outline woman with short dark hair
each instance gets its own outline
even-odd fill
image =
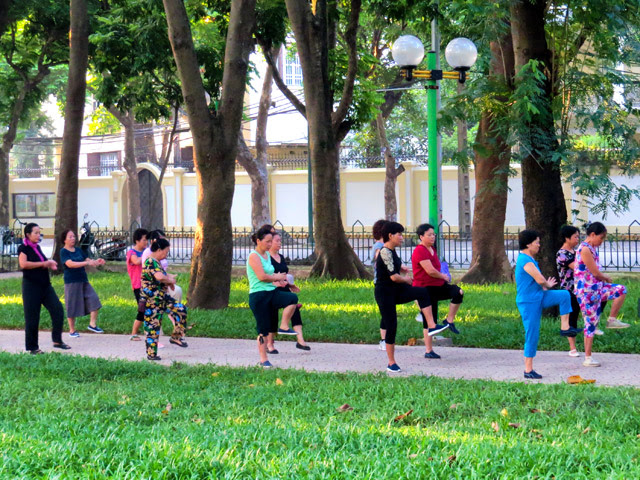
[[[402,274],[407,272],[395,250],[403,243],[404,226],[396,222],[388,222],[383,226],[382,233],[384,244],[376,261],[377,276],[374,291],[375,297],[382,319],[382,325],[385,331],[385,346],[388,358],[387,372],[396,373],[402,371],[395,359],[395,345],[397,326],[397,305],[417,300],[420,308],[426,320],[427,328],[427,335],[432,336],[447,328],[446,326],[436,324],[432,316],[431,303],[427,289],[413,286],[411,276]]]
[[[585,323],[584,336],[585,359],[583,365],[589,367],[599,367],[600,363],[591,357],[594,336],[599,324],[599,319],[602,312],[602,301],[613,300],[610,314],[607,324],[607,328],[628,328],[629,324],[620,321],[616,318],[624,303],[627,291],[625,286],[618,284],[613,284],[611,278],[600,270],[598,247],[603,243],[607,235],[607,228],[600,222],[593,222],[587,229],[587,238],[576,250],[574,277],[575,285],[575,291]]]
[[[577,321],[580,314],[580,309],[578,301],[574,293],[575,248],[580,242],[579,228],[569,225],[564,225],[560,232],[563,243],[561,247],[556,254],[556,263],[558,274],[560,281],[560,288],[569,292],[571,299],[572,311],[569,317],[569,326],[577,331]],[[569,349],[569,356],[576,357],[580,355],[576,347],[576,341],[575,336],[568,336]]]
[[[64,309],[51,283],[48,270],[57,270],[57,262],[46,258],[39,245],[41,232],[39,226],[35,223],[28,223],[24,228],[24,237],[23,244],[18,247],[18,257],[19,267],[23,271],[22,288],[23,305],[25,320],[25,349],[32,354],[42,354],[38,342],[38,335],[41,307],[45,306],[51,318],[53,347],[65,350],[71,348],[62,341],[62,335],[64,316]]]
[[[270,369],[272,365],[267,358],[267,339],[270,333],[274,310],[283,309],[282,318],[282,323],[287,326],[297,306],[298,298],[294,293],[277,290],[274,282],[286,281],[286,273],[276,273],[269,254],[272,242],[272,234],[273,226],[265,225],[250,237],[256,248],[249,253],[247,260],[246,269],[249,282],[249,306],[255,318],[258,336],[257,341],[261,367]],[[289,329],[295,335],[295,331]]]
[[[557,283],[556,279],[552,277],[545,279],[534,257],[539,251],[540,247],[539,233],[534,230],[522,230],[519,235],[520,253],[517,259],[515,274],[517,292],[516,303],[521,316],[525,332],[524,359],[525,366],[524,379],[541,379],[542,375],[533,370],[533,359],[536,355],[539,338],[541,316],[544,309],[559,305],[562,324],[564,328],[560,333],[564,335],[577,333],[568,326],[569,316],[572,310],[569,292],[562,290],[551,290]]]
[[[147,359],[153,361],[162,360],[157,354],[159,336],[162,317],[165,313],[171,318],[174,328],[171,336],[170,343],[183,348],[189,347],[184,338],[187,319],[187,307],[177,301],[167,293],[169,287],[175,284],[175,276],[167,274],[161,263],[167,257],[170,247],[169,240],[160,237],[151,247],[151,256],[144,261],[141,282],[141,298],[145,300],[144,329],[147,334],[146,341],[146,349]]]
[[[87,266],[100,266],[105,264],[104,259],[93,260],[86,257],[84,251],[76,246],[76,235],[70,228],[63,231],[60,239],[64,246],[60,251],[60,258],[64,268],[65,301],[70,333],[70,337],[79,337],[75,324],[76,318],[91,315],[88,330],[94,333],[103,333],[102,329],[97,325],[98,311],[102,306],[97,294],[89,282],[85,268]]]

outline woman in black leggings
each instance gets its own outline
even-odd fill
[[[385,337],[385,345],[388,358],[387,371],[394,373],[400,372],[401,368],[397,364],[394,357],[397,326],[397,314],[396,305],[417,300],[428,325],[428,335],[433,336],[448,327],[435,324],[430,307],[431,303],[427,289],[419,287],[412,287],[412,277],[401,275],[407,271],[394,249],[403,243],[402,233],[404,229],[402,225],[396,222],[387,222],[382,229],[384,245],[376,261],[376,269],[377,275],[374,293],[386,332]]]

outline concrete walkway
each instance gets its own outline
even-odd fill
[[[416,346],[397,346],[396,359],[404,373],[392,375],[431,375],[446,378],[479,379],[510,381],[523,381],[523,363],[522,350],[500,350],[448,347],[437,347],[436,351],[443,357],[439,360],[423,359],[424,347]],[[386,353],[379,350],[377,345],[363,345],[320,343],[310,343],[312,350],[307,352],[296,349],[293,341],[277,341],[276,346],[280,353],[276,355],[270,355],[270,361],[278,368],[299,368],[307,371],[326,372],[350,372],[369,373],[386,372]],[[596,379],[596,385],[627,386],[640,387],[640,355],[626,354],[593,354],[603,365],[598,368],[582,367],[583,356],[576,358],[569,357],[566,352],[538,352],[533,367],[544,376],[542,383],[563,383],[571,375],[580,375],[586,379]],[[211,364],[237,367],[256,366],[258,362],[256,340],[206,338],[192,337],[188,338],[189,347],[185,349],[169,344],[169,337],[163,337],[159,340],[166,346],[158,351],[162,359],[161,364],[169,365],[173,362],[182,362],[190,364]],[[73,349],[65,351],[53,349],[50,333],[42,331],[40,335],[40,348],[45,351],[104,358],[146,361],[143,342],[132,342],[127,335],[81,333],[80,338],[71,338],[65,333],[63,338]],[[0,350],[12,353],[24,353],[24,331],[0,330]]]

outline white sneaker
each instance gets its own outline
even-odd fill
[[[415,320],[418,322],[422,323],[423,319],[422,318],[422,314],[420,312],[416,315]]]
[[[595,335],[604,335],[604,331],[601,330],[597,328],[596,329],[594,332]]]
[[[608,319],[606,328],[617,329],[622,329],[630,327],[630,324],[622,322],[616,318],[611,318],[609,319]]]
[[[385,340],[380,340],[379,343],[379,347],[378,345],[379,350],[384,351],[386,351],[386,345]]]
[[[595,360],[591,357],[585,357],[585,359],[583,363],[583,366],[588,367],[600,367],[601,363]]]
[[[569,351],[568,355],[571,357],[579,357],[581,353],[574,349],[574,350]]]

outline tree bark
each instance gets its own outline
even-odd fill
[[[379,142],[384,155],[385,163],[384,203],[385,207],[385,219],[389,221],[397,221],[397,211],[396,188],[397,178],[404,170],[403,166],[396,167],[396,163],[395,158],[391,150],[386,134],[385,119],[381,111],[377,116],[375,121]]]
[[[158,165],[158,158],[156,150],[155,139],[152,123],[136,123],[134,127],[135,135],[135,156],[138,163],[148,162]]]
[[[469,171],[468,165],[459,165],[457,170],[458,184],[458,225],[461,238],[468,238],[471,232],[470,184]],[[468,133],[466,119],[458,119],[457,128],[458,152],[465,152],[467,148],[467,137]],[[464,83],[458,83],[458,94],[464,92]]]
[[[78,171],[82,129],[84,118],[84,109],[86,94],[86,76],[88,61],[88,48],[89,24],[86,0],[70,0],[70,45],[68,81],[66,94],[65,119],[63,134],[59,181],[58,185],[55,220],[54,259],[59,262],[59,254],[62,244],[59,237],[64,229],[72,229],[76,231],[78,224]]]
[[[513,271],[505,251],[504,229],[508,191],[508,176],[510,157],[510,147],[497,125],[500,120],[501,112],[483,111],[476,138],[475,159],[475,171],[476,191],[472,232],[472,259],[470,269],[462,278],[462,282],[475,284],[498,283],[513,281]],[[489,75],[496,80],[500,79],[507,85],[512,86],[514,63],[510,31],[498,42],[490,42],[491,58]],[[506,95],[495,99],[507,103]]]
[[[358,278],[370,278],[370,274],[355,253],[348,241],[343,226],[340,205],[339,176],[339,153],[340,143],[350,128],[349,122],[345,120],[353,98],[353,88],[357,69],[356,36],[361,5],[360,0],[352,0],[348,24],[343,36],[350,55],[342,93],[337,108],[333,110],[334,98],[329,75],[329,49],[331,33],[335,30],[329,22],[335,22],[337,12],[329,12],[327,0],[317,0],[314,11],[307,0],[286,0],[288,14],[294,34],[302,69],[306,106],[306,116],[309,126],[309,144],[312,166],[312,173],[316,251],[317,259],[311,270],[311,276],[328,276],[341,279]]]
[[[252,225],[254,229],[271,222],[271,217],[269,201],[267,159],[267,151],[268,147],[267,132],[268,114],[271,104],[272,85],[274,80],[274,67],[269,63],[264,77],[258,109],[256,135],[256,155],[254,159],[245,142],[241,131],[238,138],[238,162],[247,172],[251,180],[251,198],[252,206],[251,213]],[[268,53],[273,58],[279,57],[280,45]]]
[[[128,199],[128,224],[123,225],[128,228],[135,223],[140,226],[142,221],[141,214],[141,208],[140,187],[138,179],[137,164],[135,152],[136,147],[135,132],[135,121],[133,111],[123,113],[113,106],[108,109],[119,121],[124,129],[124,157],[123,166],[127,175]]]
[[[232,0],[225,52],[221,96],[217,111],[213,113],[209,110],[191,33],[189,20],[183,0],[163,0],[169,31],[169,37],[176,63],[193,139],[198,187],[198,217],[192,261],[189,291],[189,302],[191,307],[215,309],[228,307],[233,252],[231,212],[235,178],[235,162],[237,151],[237,137],[240,130],[246,77],[249,61],[249,55],[253,47],[252,32],[255,21],[255,0]]]
[[[513,0],[510,7],[516,74],[531,60],[537,60],[543,65],[545,77],[544,88],[544,95],[528,101],[535,101],[539,112],[527,126],[527,138],[523,143],[529,153],[522,160],[523,201],[526,227],[538,231],[541,236],[541,247],[538,259],[542,273],[546,276],[556,276],[555,255],[562,242],[559,237],[559,229],[567,222],[567,212],[562,185],[560,165],[552,156],[558,145],[552,110],[552,76],[553,67],[545,33],[545,18],[546,0]]]

